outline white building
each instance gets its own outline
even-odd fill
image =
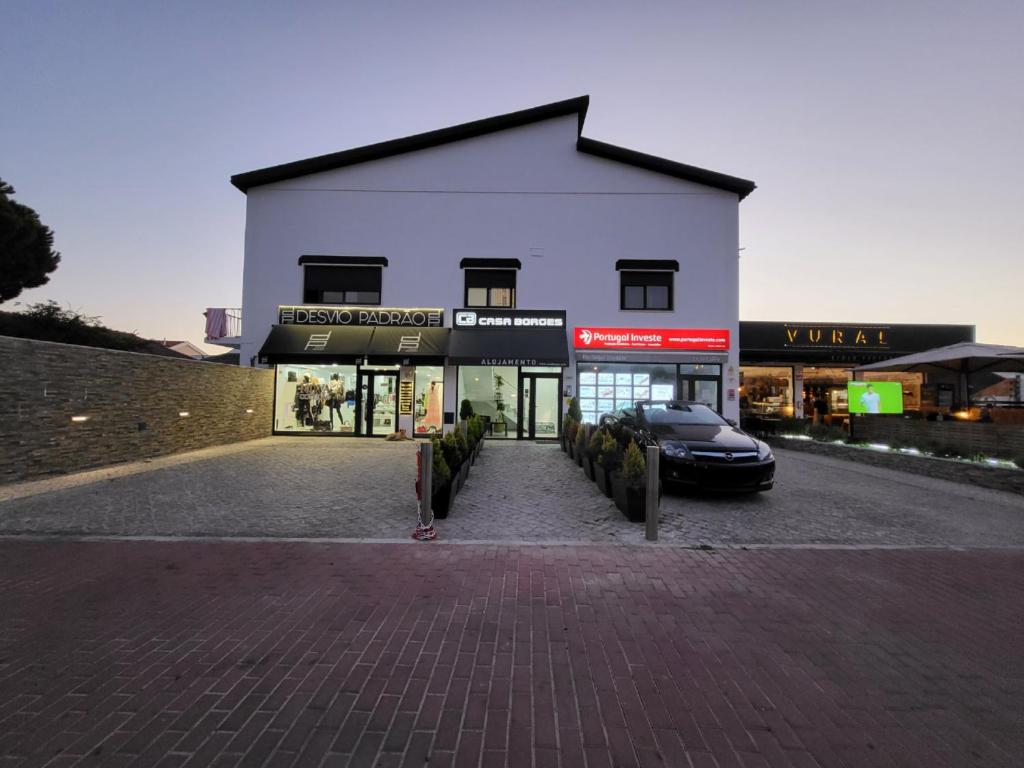
[[[377,435],[400,428],[420,435],[456,422],[463,399],[492,420],[494,436],[554,437],[559,429],[564,396],[579,395],[587,419],[639,398],[678,397],[707,401],[729,418],[738,418],[738,203],[755,188],[752,182],[616,147],[580,136],[589,101],[586,96],[414,136],[236,175],[231,182],[248,195],[241,333],[231,340],[240,347],[241,363],[278,367],[275,430]]]

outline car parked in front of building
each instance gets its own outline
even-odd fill
[[[774,482],[775,460],[769,445],[748,434],[704,404],[677,400],[637,401],[633,407],[602,415],[600,423],[608,429],[623,446],[634,440],[642,450],[655,445],[660,449],[660,476],[663,482],[692,485],[711,490],[755,492],[770,490]]]

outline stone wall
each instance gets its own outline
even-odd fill
[[[967,422],[948,420],[940,422],[889,416],[860,416],[853,420],[853,436],[858,440],[891,444],[896,441],[909,445],[924,447],[932,445],[951,448],[963,455],[981,453],[988,456],[1009,458],[1024,457],[1024,424]]]
[[[9,482],[270,436],[272,426],[273,372],[265,370],[0,336],[0,482]],[[88,417],[83,422],[72,417]]]

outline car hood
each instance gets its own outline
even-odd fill
[[[649,431],[655,436],[659,443],[672,440],[683,442],[692,450],[741,451],[757,450],[757,442],[751,437],[737,428],[729,425],[659,425],[648,425]]]

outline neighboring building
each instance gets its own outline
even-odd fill
[[[420,436],[454,424],[464,399],[491,421],[494,437],[556,437],[566,395],[578,395],[587,420],[641,398],[678,397],[706,401],[729,418],[739,417],[738,204],[756,187],[752,182],[609,145],[580,136],[589,102],[586,96],[414,136],[237,175],[231,182],[248,195],[241,328],[230,329],[223,310],[208,310],[208,342],[238,344],[242,363],[276,367],[275,431],[379,435],[401,428]]]
[[[168,340],[163,340],[158,342],[164,347],[172,350],[182,355],[195,359],[201,359],[205,357],[206,353],[195,345],[188,341]]]
[[[742,416],[793,417],[828,416],[829,421],[848,419],[847,382],[852,380],[854,367],[956,343],[975,341],[975,325],[775,322],[744,321],[740,323],[741,405]],[[909,411],[951,406],[952,391],[946,384],[930,381],[921,373],[864,373],[864,380],[902,381],[905,407]]]

